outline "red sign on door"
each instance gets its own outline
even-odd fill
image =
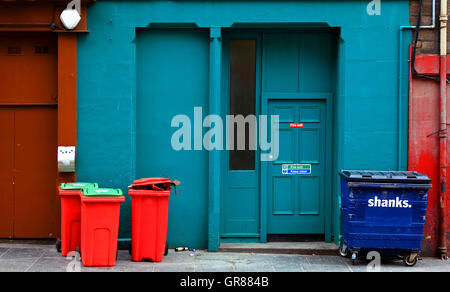
[[[289,123],[289,127],[292,128],[302,128],[304,127],[304,123]]]

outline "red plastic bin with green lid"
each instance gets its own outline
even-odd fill
[[[134,181],[130,187],[128,193],[131,198],[131,238],[131,252],[133,261],[141,261],[144,259],[151,260],[155,262],[161,262],[164,256],[166,246],[166,242],[168,219],[168,199],[170,195],[172,186],[176,186],[180,183],[167,178],[145,178]]]
[[[120,189],[99,188],[97,189],[86,189],[82,191],[81,202],[81,257],[83,265],[87,267],[103,267],[114,266],[116,262],[117,246],[120,211],[120,205],[125,199]]]
[[[58,239],[56,245],[57,250],[61,252],[65,258],[69,252],[78,250],[76,248],[81,248],[80,244],[81,240],[80,227],[81,229],[81,203],[80,198],[82,190],[88,188],[98,188],[98,184],[94,183],[77,182],[73,183],[63,183],[57,188],[61,199],[61,240]]]

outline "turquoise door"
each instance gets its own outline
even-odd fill
[[[325,143],[326,131],[325,126],[326,110],[325,101],[321,100],[269,100],[269,114],[279,116],[279,141],[280,149],[278,158],[274,161],[269,163],[267,180],[268,184],[268,219],[267,234],[325,234],[325,216],[324,212],[325,202]]]
[[[251,151],[250,142],[250,131],[257,132],[257,122],[252,130],[249,124],[245,124],[245,150],[237,150],[238,128],[235,124],[226,125],[234,128],[234,134],[227,133],[228,140],[233,136],[233,150],[222,151],[222,185],[221,208],[221,239],[248,238],[260,238],[260,210],[259,174],[260,162],[258,158],[259,153],[257,149]],[[260,36],[255,34],[238,34],[234,33],[232,37],[225,34],[223,44],[223,54],[224,62],[223,71],[224,81],[223,102],[222,106],[223,116],[230,115],[234,116],[241,115],[247,118],[253,116],[257,119],[259,113],[260,91],[257,81],[260,77]]]

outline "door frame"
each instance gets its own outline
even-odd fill
[[[325,202],[324,213],[325,219],[324,234],[326,242],[331,242],[332,238],[333,211],[333,197],[332,193],[333,187],[333,155],[334,111],[334,94],[330,92],[288,93],[267,92],[263,92],[262,87],[264,80],[263,64],[264,52],[264,35],[268,30],[252,29],[243,31],[229,30],[219,32],[219,41],[216,46],[220,44],[221,49],[225,49],[223,40],[224,36],[229,40],[231,38],[241,39],[255,38],[257,41],[257,61],[256,65],[260,72],[257,72],[256,87],[257,110],[260,115],[268,115],[269,101],[282,99],[287,100],[324,100],[326,109],[325,158]],[[257,239],[262,243],[267,243],[267,232],[268,218],[267,214],[268,202],[268,195],[266,179],[270,162],[259,161],[259,184],[260,206],[260,233],[259,237],[253,238],[237,237],[231,240],[235,242],[253,242]],[[217,251],[220,243],[229,241],[222,238],[220,234],[221,223],[221,214],[213,217],[210,213],[209,232],[209,240],[208,249],[211,251]],[[218,153],[219,157],[213,157],[214,161],[218,160],[220,183],[218,198],[213,196],[214,206],[221,206],[221,198],[223,194],[223,176],[224,166],[221,165],[223,161],[223,155]],[[223,83],[221,76],[220,81],[220,103],[214,105],[216,110],[218,105],[220,115],[224,113],[223,103],[226,96],[222,96],[227,90],[221,87],[229,83]],[[225,61],[221,52],[219,61],[216,54],[214,57],[217,65],[218,63],[221,73],[222,71],[221,66],[226,66],[229,64]],[[215,101],[216,96],[211,95],[211,99]],[[217,241],[213,240],[215,236],[218,236]],[[209,86],[217,85],[217,83],[213,83]],[[282,29],[273,31],[282,32]],[[290,29],[287,31],[291,32],[294,30]]]

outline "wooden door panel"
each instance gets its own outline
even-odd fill
[[[13,234],[14,206],[14,186],[13,182],[14,178],[13,176],[14,162],[14,108],[8,107],[0,108],[0,212],[1,216],[0,225],[0,238],[11,238]]]
[[[57,232],[57,208],[56,188],[55,188],[57,165],[56,157],[57,137],[57,112],[56,108],[48,107],[18,107],[16,111],[15,120],[15,163],[16,167],[15,178],[15,219],[14,238],[50,238],[56,236]]]

